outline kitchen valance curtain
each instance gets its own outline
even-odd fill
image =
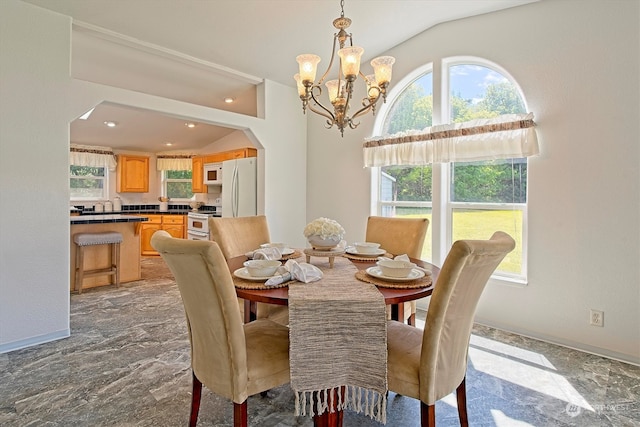
[[[70,165],[90,167],[104,167],[111,171],[115,171],[117,164],[116,158],[111,148],[107,147],[76,145],[74,144],[70,146],[70,152],[69,159]]]
[[[539,154],[539,149],[532,112],[528,114],[511,114],[489,119],[481,119],[460,123],[432,126],[420,131],[408,131],[386,136],[366,139],[363,145],[365,167],[376,167],[394,165],[421,165],[434,163],[478,161],[527,157]]]
[[[189,154],[180,154],[162,155],[158,154],[157,157],[157,170],[192,170],[192,159],[193,155]]]

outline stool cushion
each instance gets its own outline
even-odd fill
[[[95,245],[108,244],[121,243],[123,239],[122,234],[118,232],[105,232],[101,233],[81,233],[75,234],[73,238],[76,245],[81,246]]]

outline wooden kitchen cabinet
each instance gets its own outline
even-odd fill
[[[203,156],[204,158],[204,163],[219,163],[228,160],[251,157],[257,157],[257,149],[250,147],[246,147],[244,148],[231,150],[212,154]]]
[[[151,245],[151,238],[155,232],[161,229],[162,225],[162,215],[141,215],[139,216],[148,217],[148,221],[141,223],[140,228],[140,251],[141,255],[158,255]]]
[[[198,156],[192,158],[192,193],[207,193],[207,187],[204,183],[204,174],[203,170],[204,164],[204,156]]]
[[[153,248],[151,245],[151,238],[156,231],[161,230],[167,231],[172,236],[176,238],[185,238],[186,215],[161,215],[154,214],[150,215],[140,215],[150,219],[146,222],[141,223],[140,238],[140,249],[141,255],[150,256],[155,256],[159,255]]]
[[[149,191],[149,157],[143,156],[123,155],[119,155],[117,163],[117,193],[136,192],[140,192],[145,193]]]

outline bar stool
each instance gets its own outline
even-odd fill
[[[78,233],[73,236],[74,243],[76,244],[76,259],[74,281],[74,288],[80,295],[82,292],[83,278],[101,275],[108,275],[115,276],[115,286],[119,288],[120,276],[119,264],[120,260],[120,244],[123,239],[122,234],[118,232],[104,232],[100,233]],[[96,245],[104,245],[106,244],[110,245],[110,254],[109,267],[89,270],[84,271],[84,247]]]

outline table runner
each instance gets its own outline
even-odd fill
[[[386,320],[384,296],[372,284],[355,280],[356,267],[346,258],[336,257],[333,268],[329,269],[328,261],[313,263],[323,270],[323,279],[309,284],[290,282],[289,291],[290,361],[291,386],[295,394],[295,416],[306,415],[308,407],[310,416],[323,413],[334,405],[339,409],[349,408],[359,413],[363,412],[379,422],[386,423],[387,359]],[[337,402],[333,401],[331,390],[336,392]],[[341,387],[345,387],[344,399],[340,392]]]

